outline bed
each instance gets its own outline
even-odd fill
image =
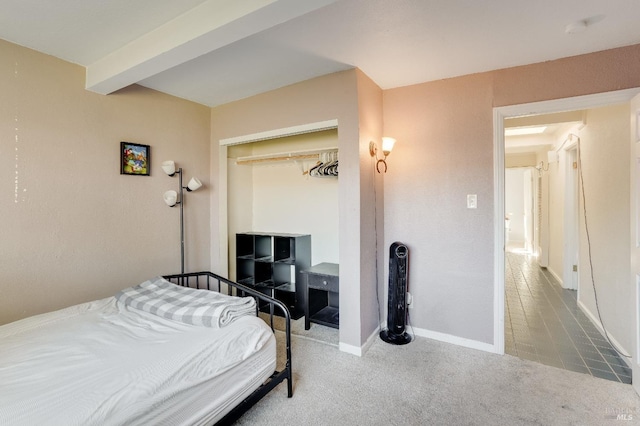
[[[288,397],[292,397],[290,318],[288,310],[281,302],[209,272],[158,277],[122,291],[115,296],[24,319],[0,327],[0,424],[23,425],[42,424],[81,425],[204,425],[232,423],[278,384],[286,381]],[[256,299],[268,303],[271,314],[278,312],[285,320],[284,348],[277,349],[272,316],[270,327],[258,316]],[[280,371],[275,370],[277,350],[285,352],[285,367]]]

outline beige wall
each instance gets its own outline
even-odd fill
[[[632,353],[633,343],[634,300],[628,272],[630,259],[629,243],[630,237],[630,183],[629,144],[630,133],[629,118],[629,105],[625,104],[611,107],[594,109],[587,112],[587,125],[579,132],[581,160],[584,182],[584,188],[593,272],[601,317],[608,332],[622,347],[626,353]],[[589,249],[585,227],[583,211],[580,211],[579,301],[597,322],[598,314],[594,295],[589,256]]]
[[[600,93],[640,86],[640,77],[637,72],[640,67],[640,44],[631,46],[535,64],[494,71],[489,73],[493,82],[493,106],[513,105],[545,100],[566,98],[585,94]]]
[[[493,207],[493,107],[519,104],[616,90],[640,86],[640,45],[593,54],[388,90],[384,92],[384,132],[399,139],[389,164],[391,169],[385,177],[385,246],[398,239],[408,245],[411,251],[410,287],[415,299],[411,319],[415,327],[486,343],[493,342],[494,228]],[[466,194],[478,194],[478,210],[466,210]]]
[[[537,164],[537,157],[535,153],[518,153],[514,154],[509,154],[505,155],[505,168],[528,167],[535,167]]]
[[[599,324],[598,307],[608,332],[628,354],[633,344],[632,330],[629,326],[633,320],[633,296],[628,273],[630,254],[629,250],[630,232],[629,212],[630,206],[629,192],[630,188],[629,149],[629,105],[622,104],[586,110],[586,125],[569,130],[580,137],[581,164],[586,200],[582,198],[581,188],[577,188],[580,208],[577,215],[579,233],[578,286],[579,303],[595,322]],[[577,177],[577,171],[571,168],[567,150],[577,148],[564,132],[556,141],[554,149],[559,149],[559,161],[550,165],[547,174],[549,181],[549,269],[561,282],[570,276],[564,270],[567,253],[566,225],[573,226],[565,209],[565,199],[573,194],[566,189],[567,173],[573,173]],[[583,202],[586,206],[591,248],[586,235]],[[596,307],[591,271],[592,262],[599,305]],[[570,283],[564,283],[565,287],[571,287]]]
[[[493,341],[493,177],[492,74],[479,74],[470,76],[384,91],[384,132],[397,138],[396,148],[389,158],[389,171],[385,177],[385,248],[396,240],[406,244],[410,251],[409,289],[413,296],[411,323],[415,327],[488,343]],[[466,194],[477,194],[478,209],[466,209]]]
[[[209,263],[209,168],[209,108],[136,86],[109,96],[95,94],[84,90],[84,68],[0,40],[0,195],[0,324],[85,301],[112,295],[118,290],[159,274],[180,272],[179,211],[166,206],[161,198],[164,190],[177,189],[178,181],[163,174],[159,166],[163,159],[173,159],[186,169],[187,176],[199,175],[206,189],[189,195],[186,206],[188,270],[209,269]],[[120,176],[119,171],[119,148],[121,140],[151,145],[152,176]]]

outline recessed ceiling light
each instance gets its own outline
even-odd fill
[[[505,136],[515,136],[528,135],[539,134],[544,132],[547,126],[531,126],[527,127],[509,128],[505,129]]]

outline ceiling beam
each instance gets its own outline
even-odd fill
[[[183,63],[290,20],[332,3],[337,0],[243,0],[209,0],[102,58],[86,68],[86,89],[97,93],[108,94]]]

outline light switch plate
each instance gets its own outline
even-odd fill
[[[477,207],[477,194],[468,194],[467,197],[467,208],[470,209],[476,209]]]

